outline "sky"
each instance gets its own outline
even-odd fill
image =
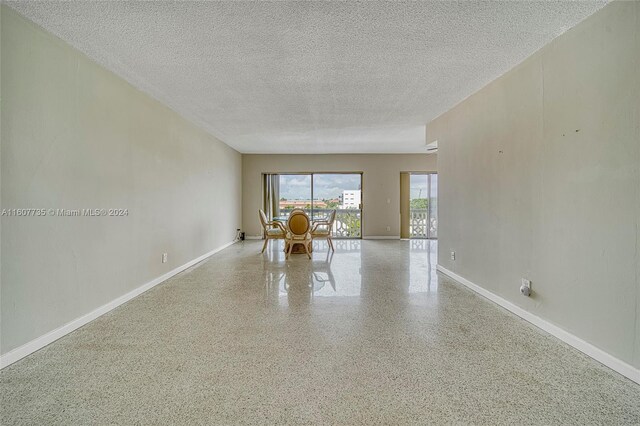
[[[341,195],[344,190],[355,190],[360,189],[361,174],[314,174],[314,198],[319,200],[326,199],[334,199]],[[310,199],[311,195],[311,175],[280,175],[280,197],[290,200],[299,199]]]
[[[343,190],[355,190],[360,189],[361,174],[314,174],[314,198],[319,200],[326,199],[334,199],[341,195]],[[311,175],[280,175],[280,197],[290,200],[299,199],[310,199],[310,195]],[[427,198],[428,194],[427,185],[427,175],[411,175],[410,180],[410,190],[411,198]],[[432,196],[437,197],[437,175],[432,175]]]
[[[428,175],[411,174],[410,177],[410,199],[421,198],[428,198]],[[432,178],[432,182],[431,197],[437,197],[437,174],[433,174],[431,180]]]

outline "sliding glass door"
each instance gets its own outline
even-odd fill
[[[428,203],[429,217],[428,238],[437,239],[437,226],[438,220],[437,211],[437,203],[438,179],[438,175],[434,173],[435,174],[429,174],[428,191],[428,197],[429,201]]]
[[[410,230],[412,238],[437,238],[437,174],[412,174],[410,176]]]
[[[283,218],[287,217],[294,208],[302,208],[308,215],[312,216],[312,178],[310,174],[282,174],[278,175],[279,181],[279,206],[280,214]]]
[[[362,175],[346,173],[335,174],[323,173],[316,173],[312,175],[313,189],[313,220],[321,220],[327,216],[331,210],[336,210],[336,219],[332,231],[335,238],[361,238],[362,189]]]
[[[332,233],[334,238],[360,238],[362,234],[361,230],[362,210],[362,173],[306,173],[284,174],[264,174],[263,194],[265,211],[270,219],[285,220],[294,208],[301,208],[315,221],[326,219],[332,210],[336,210],[336,219],[333,226]]]

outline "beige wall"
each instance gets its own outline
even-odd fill
[[[446,268],[553,323],[635,367],[640,367],[640,71],[640,2],[613,3],[546,46],[529,59],[428,125],[429,137],[439,141],[439,263]],[[521,276],[533,280],[534,297],[526,298],[518,293]],[[456,250],[456,261],[450,261],[451,250]]]
[[[261,230],[257,212],[261,207],[262,188],[261,183],[261,173],[308,172],[363,172],[363,211],[362,215],[363,237],[380,236],[400,236],[400,200],[399,196],[400,186],[400,171],[417,171],[436,172],[437,155],[415,154],[348,154],[346,155],[243,155],[243,227],[248,236],[260,236]],[[385,230],[388,225],[390,230]]]
[[[3,5],[1,27],[2,150],[1,164],[1,208],[128,208],[128,217],[2,217],[1,324],[1,352],[5,353],[86,313],[201,255],[232,241],[241,223],[241,155],[104,69],[61,41],[24,20]],[[168,252],[168,263],[161,264],[162,252]]]

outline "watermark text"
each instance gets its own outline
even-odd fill
[[[123,217],[129,215],[129,210],[125,208],[80,208],[76,209],[58,208],[6,208],[0,210],[0,216],[5,217],[106,217]]]

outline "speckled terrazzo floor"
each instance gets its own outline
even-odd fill
[[[344,424],[640,424],[640,387],[443,276],[435,275],[435,241],[338,241],[335,255],[327,258],[326,246],[318,243],[311,262],[299,254],[286,263],[276,246],[260,256],[260,241],[248,241],[231,247],[38,352],[0,371],[0,424],[299,424],[303,423]]]

